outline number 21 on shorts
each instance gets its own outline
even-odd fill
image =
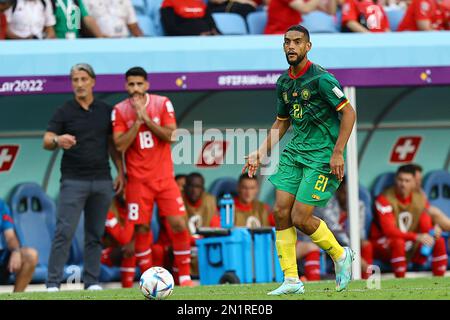
[[[324,192],[327,184],[328,183],[328,179],[327,177],[323,175],[319,175],[315,185],[314,189],[318,190],[322,192]]]

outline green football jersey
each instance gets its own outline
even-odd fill
[[[334,76],[318,65],[308,62],[304,69],[295,77],[290,73],[290,69],[281,75],[277,82],[277,104],[278,120],[291,119],[293,130],[293,137],[284,150],[280,160],[280,165],[298,165],[299,163],[324,172],[330,173],[329,162],[339,134],[340,122],[338,111],[342,109],[348,102],[339,83]]]

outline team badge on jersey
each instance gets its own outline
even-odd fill
[[[311,95],[310,91],[307,89],[303,89],[301,92],[301,98],[304,100],[309,100],[309,99]]]

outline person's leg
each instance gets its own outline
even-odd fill
[[[175,266],[178,271],[179,282],[181,286],[192,286],[193,284],[190,277],[191,255],[191,246],[190,239],[191,239],[187,224],[186,210],[178,187],[174,179],[168,179],[165,181],[161,181],[161,183],[158,187],[159,191],[155,197],[158,207],[160,216],[166,218],[166,228],[172,244]]]
[[[85,219],[84,228],[85,232],[84,255],[84,264],[83,275],[84,287],[87,288],[92,285],[98,284],[100,272],[100,264],[102,249],[101,241],[105,228],[105,224],[108,210],[111,204],[113,193],[113,185],[111,180],[95,180],[90,183],[91,187],[90,188],[91,192],[86,202],[85,211]]]
[[[367,280],[370,275],[371,274],[367,271],[369,266],[373,264],[373,247],[371,242],[366,240],[362,240],[361,243],[361,258],[362,278]]]
[[[57,214],[57,219],[55,235],[52,243],[51,252],[49,258],[47,288],[55,287],[59,288],[63,275],[63,268],[68,259],[70,248],[74,234],[79,222],[80,216],[85,204],[89,191],[89,182],[74,180],[63,180],[61,184]]]
[[[153,241],[153,237],[151,231],[150,226],[152,218],[155,191],[151,186],[144,182],[136,179],[129,179],[126,188],[126,199],[128,207],[128,217],[129,221],[135,224],[134,237],[134,250],[135,258],[134,260],[130,258],[127,263],[127,268],[130,268],[133,261],[139,266],[141,273],[145,272],[149,268],[153,266],[152,252],[151,245]]]
[[[406,253],[405,244],[405,240],[401,238],[390,238],[389,240],[390,258],[390,262],[396,278],[404,278],[407,268]]]
[[[352,272],[351,268],[354,255],[352,250],[347,247],[345,248],[340,245],[324,221],[312,215],[315,207],[325,207],[328,201],[332,197],[339,185],[339,182],[336,177],[330,173],[326,174],[305,166],[303,169],[304,173],[300,185],[296,194],[294,205],[290,215],[294,226],[307,235],[309,235],[312,241],[320,248],[326,252],[333,260],[335,265],[336,279],[336,291],[343,291],[351,280]]]
[[[298,241],[296,245],[297,250],[297,260],[304,258],[304,270],[305,276],[308,281],[316,281],[320,280],[320,248],[318,247],[308,239],[304,241]]]
[[[135,256],[136,260],[135,261],[139,267],[141,272],[142,273],[153,266],[153,255],[152,251],[153,235],[150,228],[149,224],[140,224],[135,226]]]
[[[22,261],[22,265],[19,272],[17,272],[16,277],[14,288],[14,292],[23,292],[32,279],[35,268],[38,262],[38,255],[37,251],[33,248],[24,247],[20,249]]]

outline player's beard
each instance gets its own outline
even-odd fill
[[[145,91],[144,93],[138,92],[134,92],[130,94],[129,93],[130,98],[132,98],[136,96],[145,97],[145,93],[146,95]]]
[[[294,67],[295,67],[300,64],[303,60],[305,58],[306,54],[300,55],[298,55],[297,59],[294,61],[290,61],[289,58],[288,54],[286,54],[286,57],[288,64]]]

